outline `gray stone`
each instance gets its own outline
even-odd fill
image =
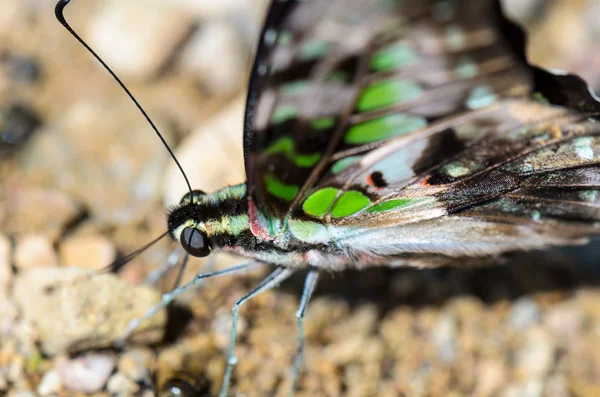
[[[55,354],[67,351],[71,352],[97,347],[107,347],[120,338],[131,320],[142,316],[148,308],[160,300],[160,293],[146,286],[131,286],[112,274],[107,274],[86,278],[90,274],[78,268],[35,268],[19,274],[15,283],[15,299],[22,309],[24,319],[34,325],[39,337],[41,349],[47,354]],[[140,326],[131,338],[132,342],[145,343],[153,343],[159,341],[163,336],[166,313],[162,310]]]

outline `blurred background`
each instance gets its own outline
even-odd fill
[[[176,269],[149,288],[143,281],[168,258],[175,245],[163,240],[118,272],[49,292],[44,286],[102,266],[140,247],[165,231],[165,208],[178,202],[185,189],[183,180],[145,120],[110,76],[55,20],[52,0],[0,0],[0,394],[15,397],[85,395],[154,395],[170,378],[205,379],[216,392],[224,368],[231,305],[259,281],[264,271],[213,280],[183,296],[173,308],[158,313],[137,332],[123,350],[110,347],[122,335],[130,318],[138,317],[175,284]],[[477,270],[381,270],[324,278],[306,316],[307,370],[301,379],[297,396],[600,396],[600,296],[596,246],[515,257],[508,266]],[[118,74],[149,113],[177,155],[194,187],[209,191],[243,181],[242,124],[247,78],[268,0],[76,0],[66,10],[67,20]],[[506,11],[529,31],[528,54],[532,63],[580,74],[600,93],[600,0],[503,0]],[[245,305],[238,329],[239,339],[234,390],[245,396],[286,395],[291,361],[295,350],[295,313],[302,277]],[[220,255],[214,263],[192,259],[183,273],[184,283],[201,269],[226,267],[240,260]]]

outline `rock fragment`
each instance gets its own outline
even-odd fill
[[[131,320],[140,317],[154,304],[160,300],[160,294],[150,287],[129,285],[114,275],[107,274],[86,279],[82,276],[90,273],[77,268],[36,268],[20,273],[15,282],[14,297],[22,309],[25,320],[32,324],[38,333],[41,350],[48,355],[110,346],[122,336]],[[167,314],[162,310],[141,325],[131,337],[129,341],[144,344],[155,343],[162,338]]]

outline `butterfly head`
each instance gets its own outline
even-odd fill
[[[214,249],[234,244],[241,238],[249,233],[250,226],[247,212],[248,208],[245,184],[226,187],[213,193],[205,193],[199,190],[194,190],[184,195],[179,204],[171,209],[168,218],[168,227],[171,235],[175,240],[180,242],[185,251],[193,256],[205,257]]]
[[[185,251],[189,254],[196,257],[204,257],[209,255],[212,248],[212,244],[203,221],[202,212],[202,204],[206,195],[202,190],[194,190],[184,195],[179,204],[169,212],[168,225],[171,235],[174,239],[179,241]]]

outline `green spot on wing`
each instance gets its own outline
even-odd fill
[[[350,80],[349,74],[346,72],[339,70],[337,70],[332,72],[326,80],[327,82],[331,82],[348,83]]]
[[[323,216],[328,210],[335,199],[339,191],[338,189],[330,187],[326,187],[315,192],[306,199],[303,205],[303,209],[305,213],[312,216],[319,217]]]
[[[278,43],[281,45],[285,45],[289,44],[292,38],[292,34],[289,32],[283,32],[283,31],[278,34]]]
[[[450,176],[454,178],[460,177],[466,175],[470,172],[470,169],[462,164],[456,162],[452,162],[447,164],[442,167],[441,171]]]
[[[455,73],[458,78],[463,79],[472,78],[478,75],[479,70],[478,65],[474,62],[468,57],[462,57],[458,62],[455,69]]]
[[[298,57],[300,61],[308,61],[318,59],[326,56],[329,51],[331,47],[331,43],[324,40],[313,40],[315,41],[310,41],[302,45],[299,50]]]
[[[334,174],[338,174],[339,173],[350,166],[358,161],[361,157],[362,156],[351,156],[339,160],[334,163],[331,168],[331,170]]]
[[[336,203],[331,212],[331,216],[335,218],[345,217],[356,213],[368,206],[371,203],[368,197],[358,191],[348,191],[344,192]]]
[[[426,127],[427,123],[423,117],[415,116],[399,113],[364,122],[354,126],[349,129],[344,138],[346,143],[353,144],[362,144],[374,142],[381,140],[408,133],[417,129]]]
[[[268,155],[272,155],[282,153],[288,153],[294,151],[294,143],[291,138],[286,136],[287,137],[282,137],[271,144],[264,152]]]
[[[296,80],[298,81],[294,81],[283,84],[280,89],[282,94],[286,94],[286,95],[302,93],[307,91],[309,87],[309,84],[304,80]]]
[[[573,141],[576,154],[581,158],[585,160],[591,160],[594,158],[594,154],[592,144],[594,140],[592,137],[580,137]]]
[[[296,118],[298,111],[295,106],[287,105],[281,105],[276,108],[273,113],[271,117],[271,122],[274,124],[279,124],[284,122],[290,119]]]
[[[367,212],[382,212],[396,209],[404,207],[416,201],[412,199],[393,199],[391,200],[385,201],[375,205],[368,209]]]
[[[465,34],[463,30],[460,26],[456,25],[452,25],[447,27],[446,32],[446,42],[449,48],[453,50],[461,50],[465,46],[466,40]]]
[[[314,166],[319,160],[321,156],[319,153],[314,153],[312,154],[305,155],[301,154],[297,154],[294,159],[295,164],[299,166],[299,167],[308,168]]]
[[[488,106],[492,104],[496,101],[496,96],[490,87],[486,85],[482,85],[474,88],[469,94],[466,102],[466,106],[470,109],[477,109],[482,108]]]
[[[373,56],[371,60],[371,69],[375,71],[387,71],[413,64],[417,58],[417,54],[415,50],[406,43],[397,43],[377,51]]]
[[[311,121],[311,127],[314,129],[319,130],[328,129],[334,126],[335,124],[335,118],[333,117],[320,117],[322,118],[318,118]]]
[[[300,154],[296,153],[295,144],[294,140],[288,136],[284,136],[271,144],[264,152],[269,155],[282,154],[289,160],[293,162],[300,167],[306,168],[314,166],[319,160],[321,156],[320,153],[304,154]]]
[[[267,191],[276,197],[286,201],[292,201],[298,192],[299,189],[298,186],[292,185],[287,185],[277,179],[273,174],[268,173],[264,175],[264,180]]]
[[[420,86],[412,82],[404,80],[389,80],[391,81],[376,82],[366,87],[363,91],[357,103],[357,109],[362,112],[383,108],[395,104],[413,100],[422,94],[422,90]]]
[[[326,227],[320,223],[311,221],[304,221],[295,219],[291,219],[289,223],[291,232],[300,240],[311,243],[321,243],[326,242],[330,237]]]

